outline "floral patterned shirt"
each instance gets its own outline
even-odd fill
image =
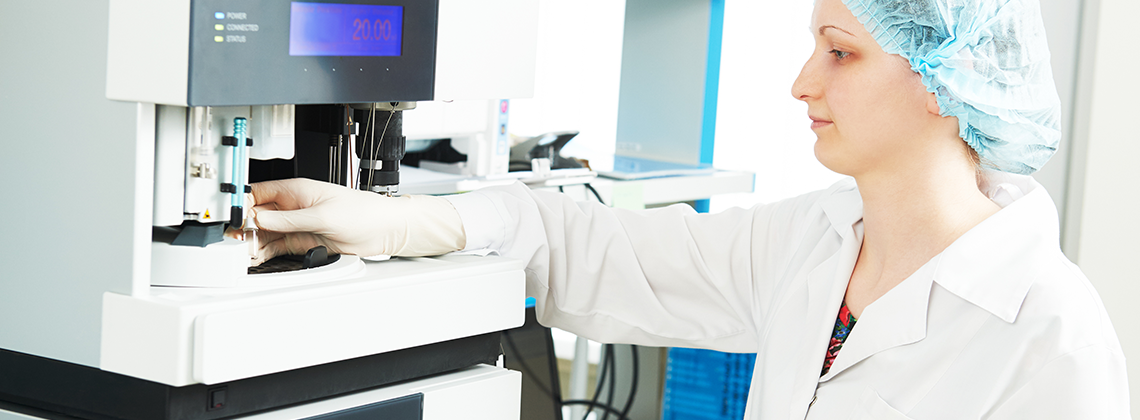
[[[829,344],[820,376],[823,376],[827,374],[843,344],[849,335],[857,320],[851,313],[845,301],[844,301],[840,309],[833,331],[832,337]]]

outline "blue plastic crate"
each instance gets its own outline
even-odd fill
[[[669,351],[663,406],[663,420],[739,420],[743,418],[752,374],[755,361],[755,354],[725,353],[707,350],[680,348],[674,348]]]

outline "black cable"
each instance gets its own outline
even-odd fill
[[[598,404],[598,399],[600,395],[610,363],[610,361],[607,357],[603,357],[599,362],[601,366],[598,371],[597,382],[594,395],[590,403],[591,406]],[[593,409],[588,408],[582,420],[586,420]],[[563,403],[565,406],[565,401]]]
[[[564,405],[587,405],[587,416],[593,409],[598,408],[602,409],[608,413],[619,414],[618,410],[616,408],[592,401],[582,400],[566,400],[561,402]],[[619,417],[618,420],[628,420],[628,417]]]
[[[627,415],[632,407],[638,387],[639,369],[639,364],[638,349],[636,345],[630,345],[632,361],[632,376],[629,394],[626,404],[619,416],[619,420],[627,418]]]
[[[609,386],[606,403],[604,405],[613,407],[616,385],[616,374],[617,368],[615,352],[616,354],[616,347],[612,344],[608,344],[606,356],[611,364],[612,365],[609,374]],[[608,420],[609,416],[609,412],[607,410],[601,420]]]
[[[558,185],[558,189],[560,193],[565,193],[564,188],[564,187],[560,185],[559,187]]]
[[[599,202],[603,204],[608,206],[605,202],[601,197],[597,190],[591,185],[591,184],[587,183],[583,185],[588,189],[588,190],[592,192]]]

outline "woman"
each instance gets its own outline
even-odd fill
[[[1114,330],[1093,287],[1059,250],[1056,208],[1043,188],[1028,176],[1051,156],[1059,138],[1059,106],[1050,71],[1037,0],[817,0],[810,28],[817,45],[791,91],[808,105],[817,158],[830,169],[852,177],[826,190],[751,209],[701,216],[682,206],[632,212],[573,202],[561,195],[533,192],[520,185],[449,197],[386,198],[314,182],[290,181],[255,185],[257,224],[274,234],[261,250],[261,258],[323,244],[341,252],[360,254],[434,255],[460,249],[492,248],[507,256],[527,260],[527,294],[537,298],[540,321],[600,341],[758,353],[747,419],[1041,419],[1125,419],[1129,414],[1125,364]],[[358,219],[363,207],[386,216]]]

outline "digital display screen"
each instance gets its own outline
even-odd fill
[[[400,56],[402,52],[403,6],[395,6],[298,2],[297,2],[291,2],[289,53],[292,56]]]

